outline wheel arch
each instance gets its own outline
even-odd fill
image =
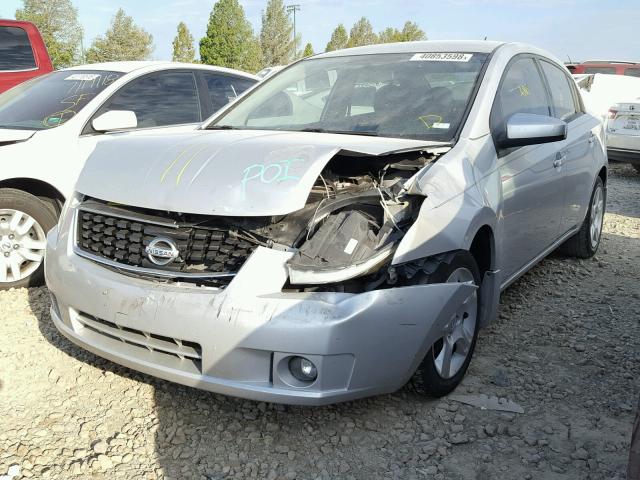
[[[65,201],[65,197],[56,187],[44,181],[38,179],[22,177],[15,178],[0,180],[0,188],[11,188],[27,192],[37,197],[51,200],[58,205],[58,209]]]

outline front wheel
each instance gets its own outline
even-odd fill
[[[46,232],[55,226],[57,219],[51,209],[35,196],[20,190],[7,188],[0,190],[0,290],[41,285],[44,281],[44,269],[43,262],[46,245]]]
[[[446,395],[455,389],[462,380],[470,363],[476,343],[479,327],[480,310],[479,288],[460,305],[442,332],[442,336],[435,343],[426,354],[411,381],[414,388],[418,393],[430,396],[439,397]],[[469,283],[480,287],[480,273],[474,257],[467,251],[460,251],[440,256],[429,261],[431,265],[423,270],[433,273],[423,273],[418,281],[422,284],[445,283]]]

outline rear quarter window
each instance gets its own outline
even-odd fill
[[[0,71],[15,71],[35,69],[37,67],[32,48],[27,33],[24,29],[17,27],[8,27],[0,26]]]

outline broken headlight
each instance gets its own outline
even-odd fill
[[[374,272],[390,258],[395,248],[395,243],[393,227],[386,224],[381,226],[375,216],[360,210],[343,210],[326,218],[321,225],[288,262],[289,280],[292,285],[314,285],[341,282]]]

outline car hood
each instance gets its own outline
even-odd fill
[[[15,143],[27,140],[33,136],[36,132],[35,130],[13,129],[6,129],[0,128],[0,145],[7,144]]]
[[[319,133],[243,130],[200,131],[164,136],[126,136],[100,143],[87,162],[77,184],[77,189],[80,193],[104,200],[131,206],[186,213],[232,216],[262,216],[286,214],[303,208],[310,191],[323,168],[338,152],[366,155],[380,155],[393,152],[423,150],[444,144],[440,142]]]

